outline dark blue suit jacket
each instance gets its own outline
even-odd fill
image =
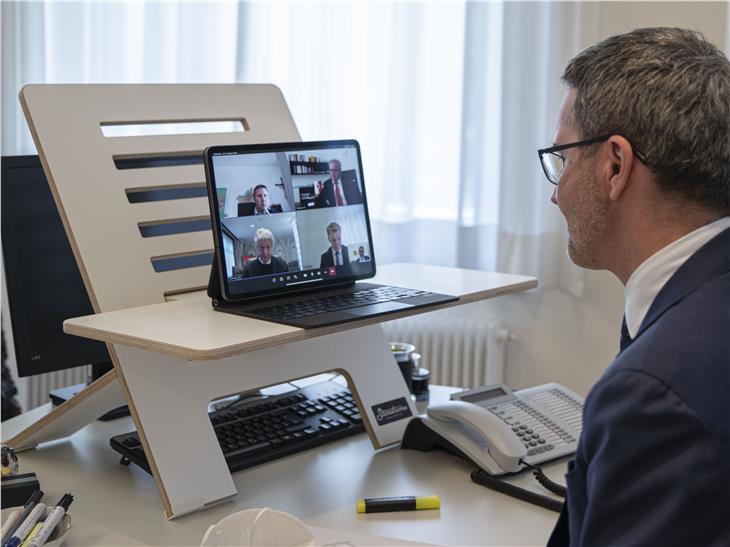
[[[657,295],[633,341],[617,357],[590,392],[584,407],[583,430],[574,462],[570,462],[566,478],[568,493],[566,504],[548,545],[663,545],[699,546],[730,545],[730,228],[718,235],[692,255],[675,273]]]

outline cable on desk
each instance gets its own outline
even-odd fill
[[[533,470],[533,475],[538,482],[545,488],[551,492],[561,497],[565,498],[567,494],[567,488],[553,481],[548,477],[544,473],[540,467],[528,463],[521,459],[521,463],[528,468]]]
[[[562,512],[563,503],[548,496],[542,495],[511,484],[498,479],[479,469],[471,473],[471,480],[493,490],[506,494],[526,502],[531,503],[558,513]]]

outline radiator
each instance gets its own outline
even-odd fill
[[[382,323],[383,328],[389,341],[407,342],[416,346],[416,351],[421,354],[420,366],[431,370],[431,384],[437,384],[470,388],[493,383],[502,383],[504,378],[507,344],[508,340],[514,337],[506,327],[497,320],[485,318],[456,317],[445,315],[440,317],[429,314]]]
[[[74,368],[48,373],[31,376],[26,379],[25,386],[25,400],[20,401],[24,411],[30,410],[45,403],[49,402],[49,392],[55,389],[74,385],[87,382],[89,374],[89,366],[81,366]]]

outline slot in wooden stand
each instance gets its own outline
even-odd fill
[[[152,265],[155,259],[205,254],[213,251],[210,231],[142,238],[139,225],[160,221],[193,219],[208,215],[206,197],[132,204],[127,197],[130,191],[204,185],[202,164],[124,169],[119,161],[197,156],[210,144],[298,141],[299,136],[282,95],[274,85],[224,85],[30,85],[21,90],[21,101],[96,315],[65,321],[64,332],[106,341],[116,369],[6,442],[20,450],[48,440],[68,436],[123,399],[128,403],[161,496],[166,516],[171,519],[212,505],[237,493],[207,414],[208,401],[219,397],[336,369],[347,377],[374,448],[397,443],[415,409],[376,319],[306,330],[215,312],[203,292],[184,294],[207,285],[209,265],[156,273]],[[458,295],[461,300],[429,309],[436,309],[533,288],[537,281],[530,277],[403,264],[383,267],[374,281]],[[240,120],[245,133],[115,137],[104,137],[101,126],[138,123]],[[424,310],[406,310],[387,319],[420,313]]]

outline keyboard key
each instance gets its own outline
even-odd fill
[[[309,427],[305,422],[299,424],[290,426],[286,428],[285,428],[288,433],[293,433],[299,431],[300,431]]]
[[[224,455],[228,458],[232,458],[249,457],[260,454],[266,451],[271,449],[272,446],[270,442],[259,442],[251,445],[244,448],[232,451]]]

